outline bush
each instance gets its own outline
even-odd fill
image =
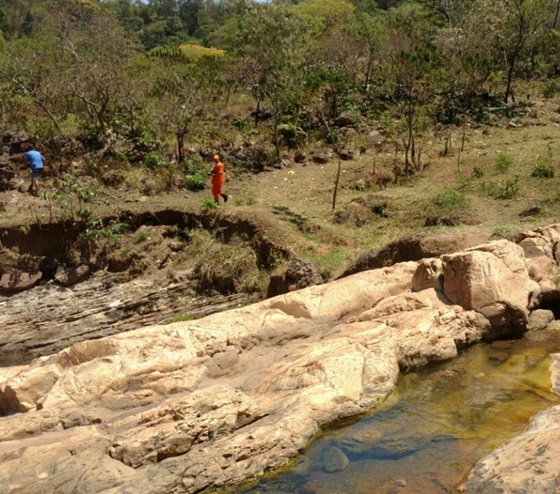
[[[492,182],[488,183],[485,182],[481,184],[481,188],[484,193],[491,197],[498,199],[512,199],[516,197],[519,193],[521,187],[518,174],[516,174],[514,178],[509,179],[504,182],[501,182],[497,184]]]
[[[208,180],[208,176],[196,175],[187,175],[185,178],[185,185],[188,190],[192,191],[196,191],[203,190],[206,186]]]
[[[434,203],[440,210],[449,211],[461,207],[465,204],[465,199],[464,195],[457,191],[453,191],[449,192],[440,194],[435,198]]]
[[[162,168],[167,166],[167,161],[165,157],[159,152],[155,151],[151,151],[145,155],[144,160],[144,164],[150,168]]]
[[[544,98],[553,98],[556,94],[558,91],[558,85],[556,81],[552,80],[548,79],[550,80],[545,80],[542,85],[542,94]]]
[[[513,166],[513,162],[512,158],[506,155],[499,155],[496,160],[495,167],[497,172],[503,174],[510,170]]]
[[[208,169],[199,155],[194,155],[187,158],[183,161],[183,168],[186,174],[185,181],[185,185],[188,190],[195,191],[201,190],[205,188],[208,181]]]
[[[531,175],[532,177],[541,178],[553,178],[555,174],[554,166],[550,162],[543,160],[539,160],[532,170]]]
[[[481,178],[484,174],[482,168],[478,166],[473,167],[472,176],[474,178]]]

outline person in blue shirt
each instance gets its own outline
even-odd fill
[[[44,162],[42,154],[38,151],[34,149],[30,149],[25,153],[25,157],[30,168],[31,172],[31,179],[30,190],[31,194],[38,196],[39,192],[39,179],[42,172],[44,168]]]

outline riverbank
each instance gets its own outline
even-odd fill
[[[89,492],[197,492],[204,488],[230,486],[286,464],[299,453],[323,426],[368,411],[394,389],[400,370],[412,371],[434,362],[455,358],[459,350],[482,340],[491,340],[524,331],[543,302],[555,300],[558,269],[553,253],[560,237],[559,225],[522,233],[517,244],[502,240],[434,258],[399,263],[391,267],[367,271],[201,319],[145,328],[75,345],[5,376],[1,389],[0,403],[4,412],[13,414],[0,419],[2,434],[0,475],[14,492],[31,492],[63,483],[70,491],[81,492],[87,480]]]

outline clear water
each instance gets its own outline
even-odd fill
[[[454,360],[414,373],[401,376],[397,388],[383,404],[358,421],[326,431],[314,442],[307,452],[285,471],[261,479],[257,484],[235,489],[236,493],[315,494],[353,494],[456,493],[477,460],[524,430],[533,415],[560,402],[559,398],[550,391],[550,354],[560,352],[560,333],[542,331],[531,333],[521,340],[477,345],[467,350]]]

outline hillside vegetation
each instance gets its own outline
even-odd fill
[[[404,235],[454,230],[508,237],[523,227],[556,220],[560,201],[558,145],[560,45],[558,0],[467,0],[455,3],[442,0],[390,1],[303,0],[262,3],[240,0],[106,0],[16,0],[0,3],[0,123],[3,134],[25,132],[45,155],[48,167],[40,199],[19,194],[14,208],[5,203],[4,224],[20,224],[24,233],[32,223],[69,219],[81,224],[92,240],[118,241],[123,232],[105,218],[125,210],[189,209],[213,215],[237,215],[262,225],[278,245],[289,246],[294,256],[317,263],[325,278],[335,277],[364,252],[377,249]],[[214,207],[208,187],[208,170],[213,153],[220,153],[226,166],[229,203]],[[21,181],[1,181],[4,193],[23,187],[26,165],[13,156],[5,140],[1,168]],[[209,262],[220,263],[220,254],[235,258],[235,243],[213,257],[202,253],[215,250],[212,241],[198,238],[190,247]],[[264,282],[250,282],[250,290],[264,291]],[[142,244],[144,237],[132,232],[131,244]],[[267,270],[281,267],[285,259],[278,258]]]

